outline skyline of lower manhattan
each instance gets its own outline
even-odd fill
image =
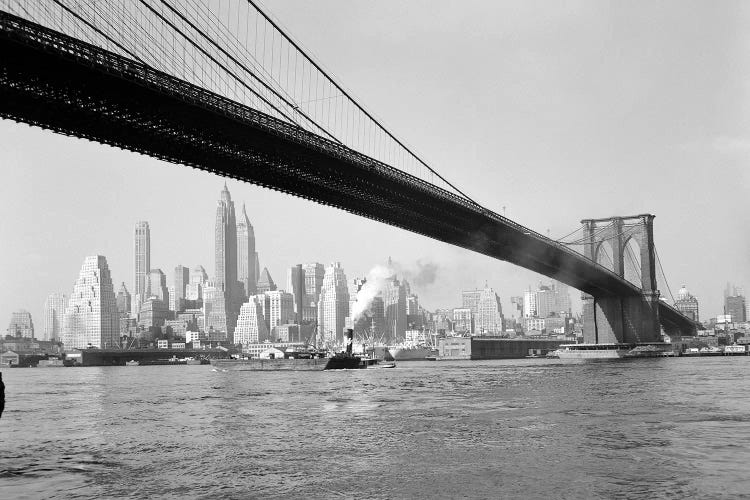
[[[396,130],[409,131],[408,138],[452,182],[485,207],[552,238],[565,234],[584,218],[647,213],[655,213],[654,235],[672,291],[659,290],[671,303],[682,284],[700,301],[701,318],[722,315],[727,304],[718,292],[726,282],[749,285],[747,210],[738,209],[748,192],[747,150],[747,109],[742,98],[743,66],[739,64],[744,30],[709,29],[700,41],[678,30],[667,39],[628,7],[588,11],[587,15],[609,21],[593,25],[563,9],[550,7],[550,19],[567,20],[560,27],[563,37],[550,53],[546,39],[534,27],[536,17],[521,8],[518,25],[505,16],[478,15],[485,37],[508,51],[492,66],[481,65],[487,78],[474,78],[472,71],[457,71],[425,82],[419,75],[443,75],[443,58],[427,57],[415,61],[409,54],[376,42],[393,28],[376,14],[367,25],[365,38],[336,16],[327,19],[338,28],[322,35],[308,19],[322,13],[294,2],[273,7],[323,60],[335,61],[338,73]],[[11,263],[9,280],[22,286],[1,292],[0,317],[27,308],[41,325],[45,296],[70,291],[81,258],[88,255],[106,255],[118,287],[124,281],[133,296],[130,307],[140,307],[137,290],[132,285],[132,240],[123,229],[148,220],[154,244],[151,268],[161,269],[171,283],[174,265],[209,267],[216,250],[203,234],[213,228],[211,192],[224,181],[216,176],[85,141],[79,141],[4,121],[2,153],[7,174],[2,193],[7,207],[30,206],[2,225],[3,261]],[[289,196],[228,179],[235,198],[243,200],[259,242],[256,248],[256,276],[265,267],[279,285],[293,263],[341,261],[349,276],[363,276],[388,255],[408,267],[424,261],[438,266],[436,280],[420,287],[420,302],[431,310],[456,306],[455,290],[481,289],[485,282],[498,291],[503,311],[513,311],[510,300],[543,279],[532,272],[427,238]],[[444,10],[432,12],[451,36],[431,23],[411,24],[408,17],[401,20],[416,34],[417,49],[433,55],[429,39],[447,54],[469,53],[484,61],[495,57],[489,48],[454,34],[462,32],[461,20]],[[712,10],[695,4],[689,9],[652,8],[652,14],[671,26],[699,26],[698,19],[708,19],[710,26],[732,26],[744,19],[741,9]],[[364,64],[344,41],[352,38],[377,59]],[[609,44],[591,44],[611,22],[619,29]],[[524,38],[523,51],[516,50],[498,33],[505,30]],[[383,77],[420,91],[396,92],[379,84]],[[686,50],[701,55],[701,65],[686,64],[676,55]],[[471,104],[452,98],[456,89],[470,87]],[[469,69],[470,59],[458,58],[457,67]],[[472,13],[496,8],[467,6]],[[719,235],[709,252],[700,250]],[[485,103],[474,112],[471,103]],[[404,6],[413,15],[418,7]]]
[[[116,344],[118,336],[155,325],[171,325],[181,332],[191,320],[211,340],[232,342],[235,325],[239,325],[237,343],[279,341],[278,330],[289,336],[289,325],[296,324],[295,339],[331,345],[341,344],[346,324],[386,343],[404,342],[408,330],[434,326],[443,313],[451,332],[487,335],[514,335],[521,332],[566,332],[568,318],[575,318],[578,294],[563,283],[541,277],[536,285],[529,284],[524,291],[510,290],[504,294],[511,305],[504,316],[501,296],[489,285],[456,291],[453,304],[427,309],[420,306],[419,289],[413,290],[408,278],[420,283],[420,276],[389,258],[386,266],[377,265],[367,273],[347,274],[342,262],[287,264],[285,289],[279,289],[265,265],[253,284],[247,280],[255,274],[258,259],[254,230],[243,202],[242,221],[236,220],[231,194],[225,182],[217,205],[214,229],[214,275],[208,275],[199,263],[191,269],[183,264],[167,265],[173,271],[169,276],[158,268],[143,270],[151,260],[151,232],[148,220],[137,221],[133,235],[132,289],[143,288],[142,299],[123,282],[115,284],[105,256],[87,256],[73,289],[49,293],[45,302],[41,340],[62,340],[77,346]],[[747,321],[749,303],[745,300],[743,287],[727,282],[722,313],[731,315],[733,323]],[[674,306],[691,319],[700,320],[699,301],[684,284],[675,295]],[[379,268],[386,270],[376,296],[370,297],[363,313],[356,312],[362,294],[358,293]],[[13,311],[8,333],[13,329],[23,338],[34,334],[33,317],[24,310]],[[721,322],[718,315],[704,320]],[[428,290],[435,277],[426,281]]]

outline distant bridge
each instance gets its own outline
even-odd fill
[[[165,71],[173,62],[145,60],[149,51],[174,51],[172,59],[185,61],[189,38],[178,28],[196,27],[198,16],[181,14],[168,2],[141,2],[143,11],[162,21],[162,26],[153,30],[153,38],[173,36],[148,47],[128,46],[128,33],[121,28],[117,39],[114,20],[94,24],[87,6],[53,0],[33,14],[22,8],[0,12],[0,111],[2,117],[137,152],[177,164],[187,165],[298,196],[512,263],[571,285],[591,297],[593,312],[589,322],[601,324],[592,340],[657,341],[660,327],[669,332],[692,332],[696,325],[658,297],[653,254],[653,216],[639,216],[646,237],[640,251],[641,281],[625,279],[623,266],[604,267],[598,257],[600,229],[590,224],[586,256],[476,204],[431,168],[354,101],[332,79],[303,102],[296,90],[279,88],[284,73],[252,67],[241,51],[229,52],[218,42],[193,45],[192,50],[209,66],[208,83],[198,77],[201,64]],[[326,100],[349,100],[352,109],[314,113],[309,107]],[[30,20],[26,16],[84,37],[105,40],[96,45]],[[220,40],[228,35],[220,25],[213,34],[198,26],[197,33]],[[261,19],[285,36],[279,27],[256,7],[255,22]],[[308,78],[314,71],[329,78],[309,57]],[[101,19],[127,19],[114,9]],[[287,60],[290,47],[308,58],[288,37]],[[127,25],[133,30],[141,25],[131,20]],[[291,70],[287,62],[287,81]]]

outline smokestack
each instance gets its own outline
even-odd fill
[[[346,349],[346,353],[350,355],[352,354],[353,336],[353,329],[348,327],[345,331]]]

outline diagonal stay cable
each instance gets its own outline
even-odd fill
[[[147,64],[142,59],[104,32],[74,11],[64,4],[59,0],[54,0],[52,1],[80,21],[82,22],[109,41],[122,50],[127,54],[140,63]]]
[[[289,107],[294,110],[319,129],[337,143],[341,144],[337,138],[313,120],[302,111],[277,92],[273,87],[269,85],[252,72],[248,67],[228,52],[218,44],[202,30],[188,19],[165,0],[160,2],[181,19],[207,41],[238,66],[243,69],[246,73],[266,88]],[[226,71],[231,74],[247,88],[249,87],[212,56],[209,56]],[[296,125],[296,121],[292,119],[264,99],[264,101],[289,120]],[[157,13],[158,17],[163,17]],[[155,14],[157,12],[152,9]]]
[[[219,66],[253,94],[275,111],[285,118],[291,123],[299,127],[295,120],[290,117],[271,103],[254,89],[248,85],[212,55],[192,40],[186,34],[147,3],[143,0],[139,0],[141,4],[148,8],[151,12],[172,28],[174,31],[178,33],[197,49],[213,62]]]
[[[258,5],[254,0],[245,0],[250,4],[296,49],[334,86],[368,118],[374,123],[389,137],[406,151],[421,164],[440,179],[471,203],[491,213],[480,205],[437,172],[398,139],[367,111],[315,62],[293,39],[282,30],[280,26],[269,17]]]

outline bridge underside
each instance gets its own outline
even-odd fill
[[[639,296],[641,290],[579,254],[551,242],[527,229],[448,192],[328,140],[133,61],[5,13],[0,13],[0,116],[66,134],[134,151],[173,163],[187,165],[305,198],[522,266],[565,283],[595,297]],[[660,310],[670,306],[660,303]]]

